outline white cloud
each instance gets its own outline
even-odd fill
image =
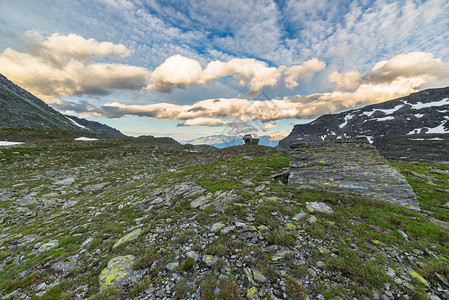
[[[358,105],[365,104],[377,103],[403,96],[426,88],[448,86],[449,84],[449,63],[444,62],[439,59],[433,58],[433,54],[422,52],[412,52],[410,53],[397,55],[388,60],[378,62],[374,66],[367,74],[362,77],[356,70],[345,74],[340,74],[336,72],[331,73],[328,78],[330,82],[336,82],[338,87],[343,87],[349,89],[354,89],[354,91],[348,92],[338,90],[328,93],[318,93],[304,97],[294,97],[294,101],[325,101],[333,103],[339,103],[341,108],[353,107]]]
[[[36,32],[29,32],[24,35],[27,46],[23,53],[9,48],[5,49],[0,55],[0,72],[14,82],[50,103],[60,102],[59,97],[81,94],[104,95],[108,93],[108,89],[128,89],[133,90],[140,89],[145,86],[149,73],[145,68],[123,64],[105,63],[96,63],[92,61],[96,58],[114,56],[118,58],[129,55],[130,51],[123,45],[106,42],[100,42],[73,34],[65,36],[55,33],[48,37],[43,36]]]
[[[277,133],[273,133],[269,135],[269,139],[273,141],[278,141],[286,137],[284,136],[286,135],[284,135]]]
[[[200,118],[189,119],[184,121],[183,122],[178,124],[177,126],[207,126],[211,127],[216,126],[225,126],[229,124],[231,122],[227,121],[224,121],[220,119],[216,118],[204,118],[200,117]]]
[[[204,125],[209,126],[218,126],[229,125],[229,122],[223,121],[219,118],[232,118],[239,122],[245,122],[257,120],[264,122],[290,118],[309,118],[323,114],[336,112],[357,106],[381,102],[410,94],[419,90],[424,87],[432,86],[436,83],[444,82],[449,86],[449,64],[434,58],[430,53],[419,53],[415,52],[396,56],[387,61],[378,62],[363,78],[356,71],[343,74],[335,73],[328,78],[342,87],[354,89],[350,91],[337,90],[326,93],[317,93],[305,96],[286,97],[282,100],[274,99],[269,101],[251,100],[239,98],[231,98],[209,99],[196,102],[190,105],[180,105],[164,103],[145,105],[127,105],[119,103],[112,103],[97,107],[88,107],[83,110],[98,116],[110,118],[117,118],[126,115],[135,115],[174,120],[185,120],[181,125],[186,126]],[[273,128],[275,124],[266,124],[265,129]]]
[[[353,89],[358,87],[360,84],[362,80],[361,74],[357,71],[353,71],[342,74],[336,71],[335,71],[328,75],[328,81],[331,82],[336,82],[337,84],[337,88]]]
[[[285,81],[287,88],[292,88],[298,86],[297,79],[300,77],[310,76],[314,72],[319,71],[325,68],[326,64],[324,62],[320,61],[316,58],[307,61],[300,65],[293,66],[285,70],[285,76],[286,74]]]
[[[168,58],[159,66],[153,71],[150,78],[152,82],[147,87],[148,91],[163,92],[171,92],[173,87],[184,87],[188,85],[199,85],[228,76],[232,76],[238,80],[241,85],[246,85],[250,87],[249,95],[258,95],[263,87],[268,86],[273,86],[277,84],[281,75],[284,70],[286,76],[285,81],[288,87],[293,87],[299,84],[295,81],[300,77],[308,76],[313,72],[321,70],[325,67],[325,63],[320,61],[316,58],[307,61],[302,65],[298,65],[288,68],[282,65],[278,67],[270,67],[264,62],[253,59],[239,59],[235,58],[225,62],[216,60],[209,63],[204,70],[198,61],[179,55],[175,55]]]
[[[263,125],[262,128],[265,129],[271,129],[275,128],[277,124],[275,123],[270,123]]]

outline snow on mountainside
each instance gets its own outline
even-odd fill
[[[366,137],[372,142],[377,138],[385,136],[394,135],[398,136],[403,135],[418,134],[449,133],[449,87],[444,88],[430,89],[415,93],[405,97],[336,114],[323,115],[312,122],[308,124],[295,125],[291,133],[285,138],[279,142],[278,148],[288,149],[292,143],[302,142],[339,139],[353,137]]]

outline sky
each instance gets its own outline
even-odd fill
[[[195,0],[188,1],[124,0],[28,0],[0,0],[0,73],[40,98],[60,112],[100,122],[116,128],[128,135],[170,136],[181,142],[204,136],[220,134],[230,135],[251,133],[279,139],[287,135],[295,124],[306,123],[323,114],[339,112],[400,97],[428,88],[449,86],[449,0],[410,1],[270,0],[227,1]]]

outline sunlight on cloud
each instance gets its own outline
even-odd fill
[[[330,82],[334,82],[337,84],[337,88],[353,89],[356,88],[360,85],[362,78],[361,79],[361,74],[357,71],[353,71],[342,74],[336,71],[335,71],[328,75],[328,81]]]
[[[220,119],[216,118],[195,118],[193,119],[189,119],[183,122],[178,124],[177,126],[212,126],[225,126],[229,124],[231,122],[227,121],[224,121]]]
[[[335,72],[330,74],[328,80],[337,83],[337,88],[345,88],[350,90],[337,90],[327,93],[317,93],[305,96],[298,95],[291,97],[286,97],[282,100],[276,99],[268,101],[252,100],[237,98],[226,98],[202,100],[189,105],[180,105],[165,103],[146,105],[126,105],[119,103],[112,103],[90,109],[91,113],[109,118],[117,118],[126,115],[135,115],[174,120],[185,120],[179,126],[222,126],[228,124],[218,118],[228,117],[244,122],[258,120],[265,122],[290,118],[308,118],[339,111],[363,105],[377,103],[403,96],[438,83],[444,82],[449,85],[449,64],[433,58],[430,53],[413,52],[411,53],[398,55],[387,61],[378,62],[364,77],[355,71],[342,74]],[[263,125],[264,130],[274,128],[276,123]],[[216,74],[223,74],[221,71]]]
[[[246,85],[250,87],[249,95],[254,96],[258,95],[263,87],[277,84],[281,75],[285,71],[286,76],[285,81],[288,87],[294,87],[299,84],[295,81],[300,77],[308,76],[314,72],[324,69],[325,63],[320,61],[316,58],[307,61],[302,65],[293,66],[289,68],[282,65],[278,67],[270,67],[264,62],[253,59],[232,59],[226,62],[216,60],[209,63],[205,69],[202,68],[198,61],[179,55],[175,55],[168,58],[152,72],[151,77],[152,83],[147,86],[147,90],[155,92],[166,92],[170,93],[174,87],[182,88],[188,85],[201,85],[213,80],[217,80],[224,77],[232,76],[238,80],[241,85]]]
[[[285,72],[286,77],[285,78],[286,87],[291,88],[298,86],[297,79],[300,77],[305,77],[310,75],[314,72],[319,71],[325,68],[326,66],[325,62],[320,61],[316,58],[307,61],[302,64],[304,65],[298,65],[288,68]]]
[[[86,39],[74,34],[64,36],[57,33],[45,37],[36,32],[26,32],[23,37],[27,45],[23,53],[9,48],[5,49],[0,55],[0,72],[13,81],[49,103],[60,103],[60,96],[66,97],[80,94],[105,95],[109,93],[107,89],[126,89],[135,90],[144,87],[149,73],[145,68],[123,64],[103,63],[93,63],[94,58],[101,58],[110,56],[119,59],[129,55],[130,51],[123,44],[115,44],[108,42],[99,42],[93,39]]]

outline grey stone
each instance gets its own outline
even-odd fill
[[[121,238],[113,245],[113,249],[117,248],[118,247],[123,244],[136,239],[142,234],[142,229],[139,228],[129,233]]]
[[[218,222],[214,224],[213,225],[211,229],[211,232],[216,232],[223,228],[225,226],[223,222]]]
[[[293,253],[292,251],[288,250],[283,250],[275,254],[271,257],[273,261],[275,261],[283,259],[285,259],[283,258],[287,255],[292,255]]]
[[[407,234],[401,230],[397,229],[397,230],[405,240],[409,241],[409,238]]]
[[[388,202],[415,210],[419,210],[419,204],[413,190],[402,175],[395,169],[387,164],[386,160],[380,156],[375,147],[364,138],[349,139],[293,144],[290,153],[290,167],[289,186],[299,188],[317,188],[347,194],[362,195],[376,200]]]
[[[316,277],[317,275],[316,271],[311,268],[309,268],[307,269],[308,275],[309,273],[312,277]]]
[[[60,186],[67,186],[72,184],[75,180],[74,178],[66,178],[66,179],[59,181],[58,181],[53,184]]]
[[[221,229],[221,233],[223,234],[227,234],[232,231],[237,227],[233,225],[229,226],[228,226]]]
[[[317,222],[317,218],[315,216],[311,216],[306,220],[310,223],[316,223]]]
[[[242,182],[242,184],[249,186],[255,185],[248,179],[244,179],[240,182]]]
[[[94,238],[90,237],[88,238],[81,244],[81,248],[83,248],[89,244],[94,240],[92,239]]]
[[[306,208],[311,212],[318,212],[333,213],[333,209],[328,205],[324,203],[320,202],[306,202]]]
[[[301,211],[301,212],[295,215],[292,219],[293,220],[298,221],[307,215],[305,212]]]
[[[206,263],[209,267],[213,265],[218,261],[218,257],[211,255],[203,255],[202,260],[205,264]]]
[[[389,276],[394,278],[396,275],[395,271],[390,267],[388,267],[387,270],[387,275],[389,275]]]
[[[199,254],[198,254],[194,251],[190,251],[186,253],[186,256],[191,258],[195,260],[193,261],[197,261],[199,258]]]
[[[128,280],[132,279],[133,272],[132,267],[136,259],[134,255],[128,255],[116,257],[110,260],[107,267],[101,271],[99,277],[100,291],[110,287],[115,287],[119,286],[123,284]]]
[[[255,281],[258,282],[263,283],[267,281],[267,279],[264,275],[260,273],[260,271],[256,269],[252,269],[253,276]]]
[[[60,243],[56,240],[46,243],[41,245],[37,251],[39,253],[45,252],[57,247],[59,244]]]
[[[265,184],[263,184],[261,185],[256,188],[255,187],[255,192],[262,192],[265,188]]]
[[[166,268],[171,271],[175,269],[175,268],[179,266],[179,262],[173,262],[168,264],[167,263]]]
[[[209,199],[205,196],[200,196],[200,197],[192,201],[191,200],[190,207],[194,209],[195,209],[202,206],[207,203]]]

